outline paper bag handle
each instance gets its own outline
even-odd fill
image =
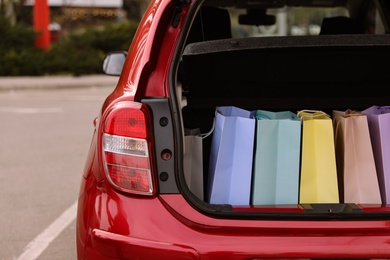
[[[260,112],[261,113],[256,113],[255,118],[259,120],[266,119],[271,119],[269,116],[265,114]]]
[[[345,117],[356,116],[366,116],[366,115],[360,112],[355,110],[348,109],[345,111],[345,115],[344,115]]]
[[[206,138],[213,133],[213,132],[215,128],[215,119],[214,117],[212,126],[209,132],[201,134],[202,139]]]
[[[329,117],[329,115],[322,111],[318,110],[301,110],[297,112],[297,116],[301,118],[302,119],[309,119],[325,117]]]

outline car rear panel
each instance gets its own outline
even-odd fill
[[[176,93],[174,81],[175,71],[169,72],[170,66],[178,66],[178,60],[174,53],[176,44],[180,43],[180,31],[185,29],[185,19],[176,25],[171,21],[174,8],[169,1],[153,1],[143,21],[143,31],[138,32],[129,51],[130,55],[127,60],[117,88],[108,98],[103,106],[103,111],[117,102],[140,102],[150,110],[154,146],[150,157],[156,159],[152,166],[157,191],[150,196],[132,195],[114,188],[104,177],[104,169],[97,159],[102,151],[101,144],[93,143],[86,166],[80,192],[77,241],[79,259],[211,259],[215,260],[230,259],[235,260],[254,259],[390,259],[390,207],[379,205],[353,205],[329,204],[317,205],[313,204],[266,206],[211,205],[197,198],[189,191],[184,178],[182,160],[183,146],[181,112],[175,98]],[[181,10],[182,18],[187,14],[189,8],[185,7]],[[100,139],[100,129],[94,137],[93,142]]]
[[[318,221],[314,220],[296,221],[223,219],[207,216],[197,211],[180,195],[163,195],[156,199],[131,198],[111,190],[105,183],[100,183],[100,190],[91,190],[85,198],[94,198],[93,201],[85,201],[87,205],[95,205],[103,210],[97,211],[89,211],[88,219],[91,230],[91,247],[104,259],[111,257],[122,259],[151,259],[157,255],[162,259],[242,259],[287,258],[292,259],[303,258],[307,259],[322,258],[333,259],[347,258],[386,259],[390,254],[390,221],[382,220],[366,220],[346,221],[340,220]]]

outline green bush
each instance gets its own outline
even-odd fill
[[[57,41],[52,43],[49,51],[42,50],[34,46],[35,34],[32,28],[26,25],[21,25],[11,26],[5,19],[0,19],[0,37],[7,40],[0,41],[0,76],[22,76],[67,74],[80,75],[102,73],[102,63],[105,56],[108,52],[120,50],[127,50],[132,40],[138,24],[133,21],[129,21],[118,23],[111,23],[99,28],[89,28],[81,32],[72,32]]]
[[[6,18],[0,17],[0,36],[2,40],[0,42],[0,53],[4,55],[4,52],[8,50],[13,49],[17,51],[20,51],[24,49],[30,49],[34,48],[35,33],[32,27],[27,26],[22,24],[18,24],[13,27]]]
[[[124,50],[128,50],[130,44],[133,37],[138,24],[134,22],[130,21],[130,22],[118,24],[109,24],[102,30],[97,30],[86,32],[91,35],[90,37],[94,39],[92,45],[96,48],[106,53],[112,51]]]
[[[0,67],[0,72],[2,76],[14,76],[27,75],[32,76],[37,75],[41,75],[45,74],[44,67],[41,66],[46,62],[44,62],[45,52],[37,50],[32,50],[30,47],[29,49],[25,49],[18,51],[11,49],[6,52],[1,56]]]
[[[75,75],[90,74],[101,73],[101,65],[105,54],[102,54],[100,50],[92,47],[91,44],[87,45],[82,45],[81,42],[77,42],[77,40],[67,39],[53,44],[49,52],[46,53],[45,58],[45,68],[46,74],[71,74]],[[82,39],[84,38],[80,36]]]

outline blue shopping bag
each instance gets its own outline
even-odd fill
[[[297,204],[299,199],[299,182],[300,160],[301,130],[301,120],[295,113],[288,111],[274,112],[259,110],[256,113],[256,136],[253,175],[252,205],[268,205]]]
[[[215,124],[212,136],[212,141],[210,154],[208,188],[208,202],[214,204],[249,205],[250,201],[251,180],[255,130],[255,124],[254,113],[243,109],[232,106],[224,106],[216,108]]]

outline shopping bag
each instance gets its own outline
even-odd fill
[[[251,179],[253,158],[255,124],[254,113],[234,106],[222,106],[216,108],[215,125],[212,136],[209,167],[208,194],[208,199],[209,203],[216,204],[250,205],[250,200]]]
[[[339,203],[339,199],[337,175],[334,142],[334,138],[332,120],[329,115],[321,111],[302,110],[298,112],[298,116],[302,119],[302,136],[301,159],[300,193],[299,198],[299,203]]]
[[[368,119],[371,140],[373,148],[374,157],[376,165],[376,169],[378,174],[378,178],[382,199],[382,204],[390,204],[390,106],[372,106],[361,112],[367,115]]]
[[[335,141],[336,161],[339,184],[339,188],[340,202],[347,203],[370,204],[381,204],[381,198],[377,174],[368,125],[367,116],[356,111],[346,110],[348,111],[339,111],[335,110],[333,113],[333,121]]]
[[[203,141],[203,137],[200,132],[200,129],[185,129],[185,134],[184,138],[185,140],[183,166],[184,164],[184,174],[187,185],[192,192],[199,198],[202,200],[204,199],[204,188],[203,175],[203,147],[202,143]]]
[[[301,120],[297,115],[289,111],[274,112],[259,110],[256,113],[256,133],[254,163],[252,181],[252,205],[263,205],[298,204],[300,153],[301,137]]]

